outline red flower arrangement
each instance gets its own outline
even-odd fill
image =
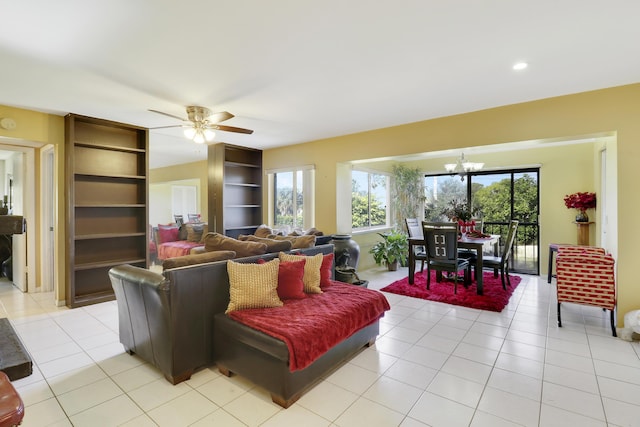
[[[583,212],[587,209],[594,208],[596,207],[596,194],[588,192],[578,192],[564,197],[565,206],[568,208],[574,208],[579,210]]]

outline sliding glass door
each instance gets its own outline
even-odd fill
[[[425,183],[427,199],[425,205],[425,219],[431,221],[447,220],[443,213],[452,200],[470,201],[472,213],[483,220],[483,232],[502,235],[501,241],[505,240],[510,220],[514,219],[519,221],[516,239],[510,267],[513,272],[539,275],[539,227],[538,223],[539,207],[539,168],[512,170],[475,172],[463,176],[439,175],[425,176]]]

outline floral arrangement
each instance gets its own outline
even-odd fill
[[[573,194],[567,195],[564,198],[564,202],[566,207],[570,209],[573,208],[577,209],[582,212],[588,209],[596,207],[596,194],[588,192],[578,192]]]
[[[443,209],[442,214],[451,220],[456,221],[469,221],[473,215],[469,211],[467,203],[460,200],[454,199],[450,201],[448,206]]]

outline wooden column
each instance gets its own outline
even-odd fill
[[[589,244],[589,226],[595,222],[574,222],[577,227],[577,245],[581,245],[588,246]]]

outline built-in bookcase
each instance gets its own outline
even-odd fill
[[[113,266],[126,263],[146,268],[148,264],[148,181],[148,129],[87,117],[70,114],[65,119],[67,188],[68,192],[67,223],[68,230],[67,253],[69,261],[66,295],[68,307],[76,307],[115,299],[107,271]]]
[[[209,145],[208,157],[209,167],[209,229],[228,236],[235,237],[241,234],[252,234],[262,222],[262,151],[254,149],[227,144],[219,144]]]

